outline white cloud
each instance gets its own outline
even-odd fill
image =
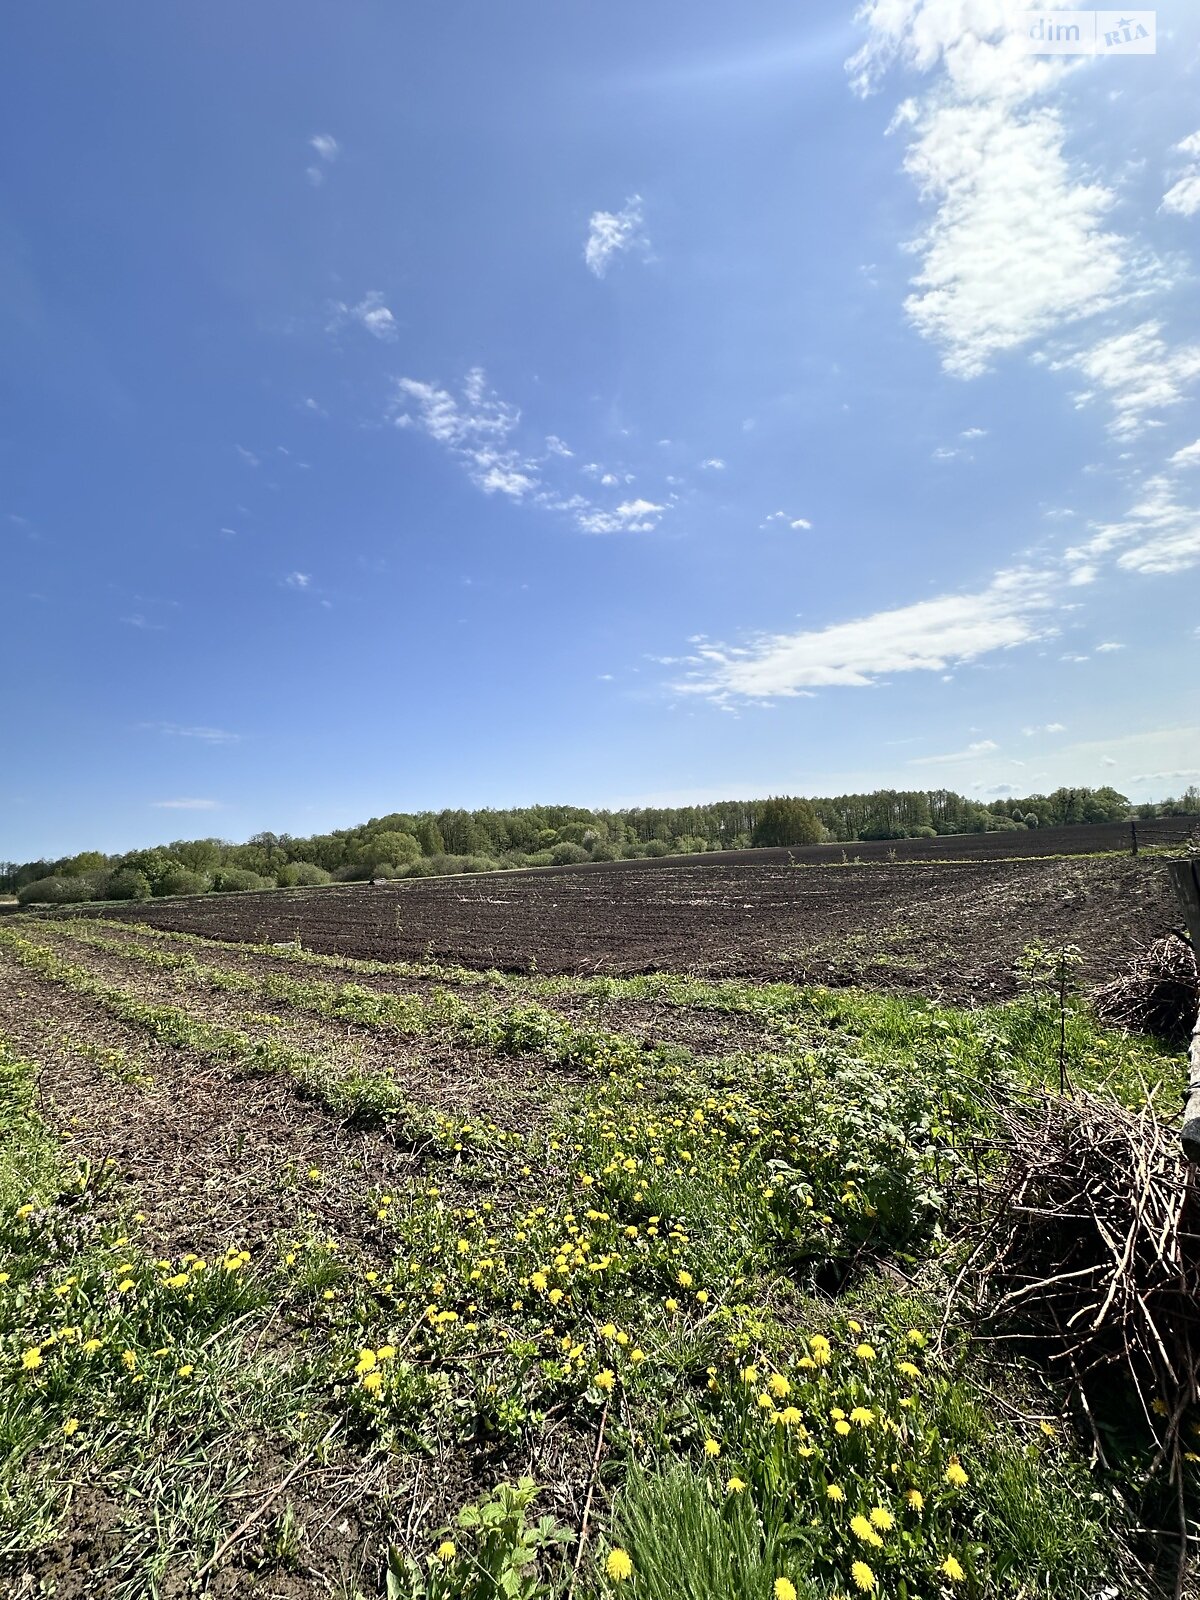
[[[822,628],[788,634],[754,636],[747,645],[731,646],[701,640],[685,681],[676,685],[680,692],[704,695],[719,703],[733,699],[763,699],[792,696],[826,686],[868,687],[893,674],[915,671],[945,672],[948,667],[1053,636],[1055,629],[1049,617],[1051,581],[1046,574],[1025,568],[996,573],[985,590],[966,594],[946,595]]]
[[[293,571],[287,575],[283,581],[286,586],[298,590],[305,590],[311,587],[311,575],[300,571]]]
[[[258,467],[261,463],[259,457],[251,451],[238,444],[235,448],[239,456],[246,465],[253,467]]]
[[[1150,320],[1122,334],[1106,338],[1071,358],[1052,363],[1053,368],[1073,367],[1082,373],[1092,387],[1076,397],[1077,406],[1086,404],[1101,393],[1108,399],[1115,413],[1108,429],[1117,438],[1134,438],[1153,422],[1153,414],[1182,403],[1187,386],[1200,375],[1200,345],[1170,347],[1162,337],[1162,324]]]
[[[563,458],[572,458],[574,453],[562,440],[555,435],[548,435],[545,440],[546,448],[550,453]]]
[[[1169,464],[1179,467],[1187,467],[1200,465],[1200,438],[1191,444],[1183,447],[1174,453],[1169,459]]]
[[[1200,130],[1178,143],[1174,148],[1175,153],[1191,159],[1182,174],[1164,194],[1161,204],[1162,210],[1189,218],[1200,210]]]
[[[1118,549],[1116,565],[1120,570],[1153,575],[1180,572],[1200,563],[1200,508],[1180,502],[1176,481],[1167,474],[1157,474],[1144,481],[1140,500],[1132,506],[1123,521],[1111,524],[1093,524],[1093,535],[1086,543],[1066,551],[1067,561],[1087,564]]]
[[[987,429],[972,426],[964,430],[960,433],[960,437],[965,440],[972,441],[985,437],[989,433]]]
[[[240,742],[241,735],[215,727],[200,725],[181,725],[169,722],[139,724],[140,731],[156,732],[172,737],[192,739],[211,744],[222,744]]]
[[[120,617],[121,623],[139,630],[150,631],[165,631],[165,624],[150,621],[143,614],[136,613]]]
[[[702,470],[725,470],[726,466],[726,462],[722,459],[718,458],[709,458],[700,463]]]
[[[437,385],[410,378],[397,379],[391,419],[398,428],[420,430],[445,448],[462,466],[474,484],[486,494],[500,493],[515,501],[570,516],[579,530],[588,534],[651,531],[668,506],[640,498],[627,500],[610,509],[583,495],[561,491],[546,475],[553,461],[528,457],[517,447],[516,440],[522,412],[499,397],[488,386],[484,371],[476,367],[468,373],[459,396]],[[616,475],[602,472],[597,463],[587,463],[580,471],[609,487],[620,481]],[[564,449],[550,449],[550,457],[563,456]]]
[[[318,163],[307,167],[306,175],[310,183],[315,187],[321,186],[325,180],[326,170],[338,157],[340,150],[337,140],[330,134],[318,134],[311,137],[308,142],[310,147],[318,156]]]
[[[1024,737],[1031,737],[1041,734],[1058,734],[1066,731],[1065,725],[1058,722],[1037,726],[1027,726],[1022,729]]]
[[[987,370],[996,357],[1139,292],[1159,275],[1154,258],[1134,255],[1126,240],[1104,226],[1116,198],[1111,190],[1080,172],[1065,152],[1068,131],[1059,112],[1042,99],[1079,65],[1069,59],[1026,55],[1009,25],[1022,9],[1012,0],[866,0],[857,17],[866,27],[865,43],[848,65],[854,89],[870,94],[894,64],[937,76],[923,96],[903,101],[888,130],[908,138],[904,165],[935,214],[913,246],[921,262],[905,307],[917,331],[939,346],[946,371],[967,379]]]
[[[803,518],[794,518],[788,513],[778,510],[769,514],[761,526],[765,528],[770,524],[778,522],[785,523],[794,531],[810,531],[813,525],[810,520]]]
[[[588,236],[584,251],[584,259],[589,269],[598,277],[604,277],[613,258],[617,255],[636,250],[645,253],[649,251],[649,241],[643,231],[644,220],[641,197],[636,194],[628,198],[623,209],[615,213],[596,211],[590,218]]]
[[[930,765],[974,760],[983,755],[991,754],[999,749],[999,745],[993,740],[981,740],[968,745],[964,750],[943,754],[913,758],[909,758],[908,765]]]
[[[585,533],[598,534],[653,531],[663,513],[667,510],[666,506],[640,498],[624,502],[611,511],[595,508],[580,512],[577,518],[578,524]]]
[[[1125,648],[1124,644],[1116,642],[1107,642],[1099,644],[1095,648],[1095,653],[1112,653],[1120,651]]]
[[[932,458],[936,461],[944,461],[955,459],[965,453],[953,447],[938,446],[932,453]]]
[[[151,803],[155,808],[203,811],[219,809],[219,802],[211,799],[195,798],[184,798],[156,801]]]
[[[327,326],[327,332],[336,333],[348,322],[354,322],[381,342],[392,342],[397,338],[399,329],[393,314],[386,304],[382,290],[369,290],[355,306],[344,302],[333,302],[330,307],[330,320]]]

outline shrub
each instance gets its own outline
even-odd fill
[[[92,898],[93,892],[87,879],[76,877],[49,876],[25,885],[18,891],[17,897],[19,904],[65,904],[82,902]]]
[[[823,834],[822,825],[814,809],[806,800],[790,797],[774,797],[767,800],[759,812],[753,834],[754,846],[776,846],[807,845],[819,842]]]
[[[273,881],[249,869],[233,867],[225,867],[218,870],[214,875],[212,888],[218,892],[231,892],[269,888],[274,886]]]
[[[151,898],[151,888],[149,880],[143,872],[133,867],[123,867],[113,873],[108,883],[106,897],[113,900],[134,901],[141,901]]]
[[[614,861],[620,859],[620,853],[614,846],[598,841],[591,848],[591,859],[595,861]]]
[[[160,878],[154,888],[155,895],[168,896],[202,894],[208,892],[211,885],[208,876],[182,866],[169,868]]]
[[[562,842],[553,846],[550,852],[551,860],[554,865],[565,865],[576,864],[590,859],[589,853],[582,845],[571,842]]]
[[[659,858],[672,854],[669,844],[661,840],[654,839],[649,841],[640,848],[640,856]]]
[[[331,874],[319,866],[306,861],[292,862],[280,869],[277,878],[279,884],[286,887],[299,886],[318,886],[331,882]]]

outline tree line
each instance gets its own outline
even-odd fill
[[[615,811],[556,806],[388,814],[352,828],[300,838],[263,831],[240,845],[213,838],[185,840],[117,855],[88,851],[58,859],[0,864],[0,887],[25,903],[71,903],[97,899],[142,900],[154,897],[555,865],[769,846],[919,837],[1120,821],[1136,817],[1200,814],[1200,790],[1193,786],[1177,799],[1135,807],[1114,788],[1063,787],[1051,793],[979,803],[949,790],[885,791],[808,799],[788,796],[680,807],[639,807]]]

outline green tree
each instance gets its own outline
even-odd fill
[[[791,797],[772,797],[760,807],[753,833],[753,844],[758,847],[773,846],[809,845],[819,842],[822,836],[821,822],[811,804],[804,800]]]

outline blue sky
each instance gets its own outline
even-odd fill
[[[8,601],[1,645],[0,856],[16,857],[268,828],[308,834],[397,809],[554,801],[612,804],[941,784],[983,797],[1110,781],[1138,798],[1178,791],[1200,775],[1195,693],[1200,542],[1200,11],[1181,0],[1157,10],[1157,55],[1090,60],[1023,55],[1004,0],[914,0],[738,7],[701,0],[447,0],[439,6],[216,4],[25,7],[8,17],[0,99],[0,535]]]

